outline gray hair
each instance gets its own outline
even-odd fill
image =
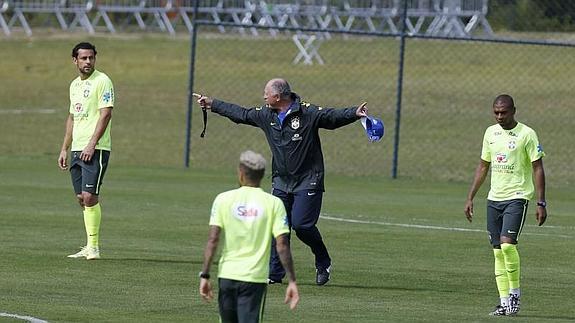
[[[240,164],[241,164],[252,170],[258,171],[261,170],[265,170],[266,164],[266,159],[260,154],[254,152],[250,150],[249,150],[242,152],[240,156]]]
[[[270,85],[273,91],[279,94],[281,98],[285,98],[290,96],[292,92],[290,86],[287,81],[286,81],[282,79],[273,79]]]

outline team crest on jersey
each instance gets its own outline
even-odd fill
[[[74,103],[74,108],[75,112],[82,112],[83,108],[81,103],[76,103],[75,105]]]
[[[509,140],[508,147],[510,150],[514,150],[516,147],[516,142],[513,140],[511,140],[510,142]]]
[[[299,129],[300,125],[300,121],[299,117],[296,116],[291,119],[291,128],[295,130]]]
[[[84,98],[87,98],[90,94],[90,89],[85,89],[83,93]]]
[[[496,161],[499,163],[507,163],[507,158],[506,154],[502,153],[497,153],[496,156]]]

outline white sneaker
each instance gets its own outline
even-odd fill
[[[99,247],[87,247],[86,249],[86,253],[85,258],[88,260],[93,260],[101,258],[100,257]]]
[[[509,300],[509,305],[506,310],[506,315],[515,315],[519,312],[520,308],[520,300],[519,296],[511,294],[510,293]]]
[[[85,258],[87,254],[87,246],[83,246],[80,251],[74,254],[71,254],[66,257],[71,258]]]

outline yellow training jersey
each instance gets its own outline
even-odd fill
[[[84,149],[91,139],[96,127],[100,115],[99,110],[103,108],[114,107],[114,90],[112,82],[107,75],[96,70],[91,75],[88,79],[83,80],[79,77],[73,80],[70,86],[70,105],[69,112],[74,115],[73,137],[71,151],[80,151]],[[96,149],[111,150],[111,138],[110,134],[111,126],[111,119],[104,133],[96,145]]]
[[[488,196],[488,200],[499,201],[514,199],[525,199],[530,200],[533,196],[534,192],[534,188],[532,176],[532,163],[546,155],[545,154],[534,130],[519,122],[512,130],[505,130],[498,124],[488,127],[484,135],[481,159],[490,163],[491,167],[491,187]]]
[[[223,278],[248,282],[263,283],[267,282],[269,271],[269,262],[272,237],[277,237],[282,234],[289,233],[289,230],[285,208],[281,200],[259,188],[244,186],[237,189],[219,194],[214,201],[211,212],[210,225],[221,227],[221,246],[222,246],[218,277]]]

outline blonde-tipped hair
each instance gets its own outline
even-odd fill
[[[254,152],[250,150],[249,150],[242,152],[240,156],[240,164],[241,164],[252,170],[258,171],[259,170],[265,170],[266,166],[266,159],[260,154]]]

